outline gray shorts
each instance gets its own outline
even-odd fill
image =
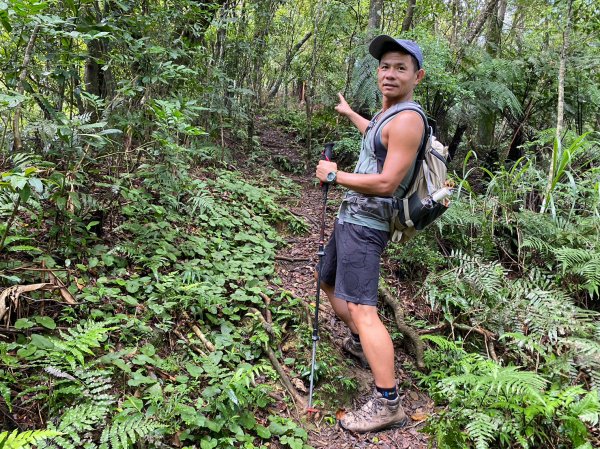
[[[346,222],[340,225],[336,219],[333,235],[325,248],[325,253],[323,257],[321,279],[326,284],[335,286],[335,296],[346,301],[358,304],[377,306],[378,298],[378,285],[381,255],[387,245],[389,238],[389,232],[374,229]]]

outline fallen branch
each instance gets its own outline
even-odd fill
[[[182,340],[187,344],[188,344],[191,349],[198,354],[204,357],[208,355],[201,350],[201,349],[194,345],[190,343],[188,339],[179,331],[175,329],[175,330],[172,331]]]
[[[451,328],[453,332],[455,329],[467,333],[474,333],[483,336],[488,356],[493,360],[497,362],[499,360],[495,351],[494,341],[497,339],[497,335],[491,331],[488,330],[481,327],[476,327],[458,323],[449,323],[445,322],[433,328],[422,330],[418,332],[421,335],[439,333],[446,329]]]
[[[494,362],[499,362],[498,358],[495,351],[495,347],[493,341],[489,340],[486,339],[486,345],[488,350],[488,354],[492,360],[496,361]]]
[[[254,308],[248,308],[248,311],[257,316],[257,317],[261,323],[264,329],[270,336],[274,336],[274,331],[272,325],[265,318],[258,309]]]
[[[307,401],[297,390],[293,385],[278,360],[274,352],[270,346],[270,341],[264,345],[264,349],[273,367],[279,376],[280,381],[291,397],[298,414],[301,414],[300,410],[304,411],[307,407]],[[254,308],[249,308],[248,311],[252,313],[258,320],[267,333],[271,336],[273,335],[272,325],[264,318],[260,311]]]
[[[496,335],[492,332],[483,328],[479,327],[475,327],[463,324],[457,323],[450,323],[449,325],[451,328],[460,330],[469,333],[473,332],[483,336],[484,338],[494,340],[496,339]]]
[[[275,256],[275,260],[280,260],[290,262],[308,262],[312,260],[311,258],[293,258],[285,256]]]
[[[292,398],[292,399],[297,410],[305,410],[307,407],[307,402],[305,398],[298,392],[292,384],[289,378],[283,369],[273,351],[267,343],[265,346],[265,351],[273,367],[278,374],[281,382]]]
[[[202,332],[199,328],[199,327],[192,323],[191,328],[194,333],[202,342],[205,346],[210,352],[214,352],[215,351],[215,347],[207,338]]]
[[[64,283],[56,276],[52,270],[47,270],[54,284],[57,285],[63,298],[68,304],[73,305],[77,304],[77,302]]]
[[[382,285],[379,290],[383,297],[386,304],[388,304],[392,309],[394,313],[397,326],[401,333],[410,339],[411,342],[414,349],[415,360],[417,368],[421,371],[425,371],[425,365],[423,355],[424,349],[424,345],[417,332],[411,327],[404,322],[404,311],[398,299],[390,292],[388,288]]]
[[[215,347],[207,338],[197,325],[192,322],[190,327],[193,332],[202,342],[205,346],[210,352],[214,352],[215,351]],[[191,321],[190,317],[186,314],[188,313],[183,312],[182,314],[182,318],[186,320]]]
[[[270,324],[272,324],[272,315],[270,310],[271,298],[265,294],[261,292],[260,295],[265,302],[265,315],[266,321]]]
[[[498,358],[495,352],[495,348],[493,343],[496,339],[496,334],[486,329],[479,327],[474,327],[462,324],[451,323],[452,328],[460,330],[469,333],[473,332],[483,336],[487,352],[489,357],[496,362],[498,362]]]

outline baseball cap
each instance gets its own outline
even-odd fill
[[[395,48],[411,55],[417,60],[418,64],[417,70],[423,68],[423,54],[418,44],[414,41],[401,39],[395,39],[387,35],[379,35],[373,39],[369,46],[369,53],[378,60],[380,60],[384,53],[384,51],[390,51]]]

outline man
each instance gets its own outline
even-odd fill
[[[402,194],[407,188],[413,173],[418,150],[425,136],[425,125],[420,115],[414,111],[402,111],[387,119],[374,141],[373,124],[390,108],[403,102],[412,102],[413,91],[425,75],[421,50],[415,42],[382,35],[375,38],[369,46],[369,53],[379,61],[377,72],[378,85],[383,97],[382,111],[369,121],[353,111],[340,93],[336,109],[340,114],[348,117],[363,135],[361,152],[354,174],[338,170],[335,162],[320,161],[316,171],[317,178],[323,182],[336,183],[349,189],[339,211],[333,234],[325,250],[323,261],[321,289],[326,293],[336,314],[349,327],[350,336],[343,341],[343,348],[371,368],[376,386],[374,397],[358,410],[346,414],[340,421],[341,426],[351,431],[366,432],[405,425],[406,416],[400,403],[394,367],[394,347],[388,331],[380,320],[377,311],[378,282],[380,257],[389,240],[390,196]]]

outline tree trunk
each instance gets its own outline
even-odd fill
[[[506,8],[506,4],[507,0],[498,0],[489,13],[490,19],[486,42],[486,52],[495,58],[498,57],[501,51],[501,46],[502,30]],[[497,112],[493,110],[489,110],[482,113],[479,118],[478,129],[478,143],[490,150],[495,144],[495,128],[497,117]]]
[[[369,40],[376,35],[380,31],[381,27],[382,20],[383,0],[370,0],[369,13],[368,23],[367,30],[367,37]]]
[[[309,31],[291,50],[288,54],[285,61],[283,66],[276,80],[270,90],[268,94],[268,99],[270,100],[274,98],[278,91],[285,75],[289,69],[293,60],[296,55],[301,49],[304,44],[312,35],[312,31]]]
[[[449,156],[450,160],[453,160],[455,156],[463,136],[469,125],[463,124],[458,124],[451,141],[448,147]]]
[[[410,30],[412,26],[413,17],[416,4],[416,0],[408,0],[408,4],[406,14],[402,24],[402,28],[401,30],[402,32],[406,32]]]
[[[507,4],[507,0],[499,0],[495,8],[495,14],[492,10],[488,34],[486,42],[486,49],[487,53],[495,57],[499,57],[501,53],[502,33]]]
[[[104,59],[108,53],[108,41],[105,39],[93,39],[88,44],[88,49],[89,55],[85,67],[85,83],[87,91],[101,98],[107,98],[109,99],[113,97],[114,87],[112,72],[110,68],[106,70],[101,70],[104,63]]]
[[[568,5],[567,21],[563,35],[563,45],[561,50],[558,80],[558,97],[557,112],[556,135],[556,139],[559,145],[559,149],[561,146],[561,139],[564,123],[564,87],[565,81],[567,53],[568,51],[571,26],[572,12],[572,0],[569,0]]]
[[[22,69],[18,79],[17,92],[22,96],[24,92],[24,83],[27,76],[27,71],[33,51],[33,47],[41,25],[36,25],[33,30],[26,48],[24,56]],[[22,147],[22,139],[20,129],[20,120],[21,104],[18,104],[15,108],[13,119],[13,133],[14,143],[13,147],[14,151],[20,151]]]
[[[479,14],[469,32],[466,37],[465,42],[466,45],[470,45],[480,34],[485,24],[490,16],[497,6],[498,0],[488,0],[482,11]]]
[[[566,64],[570,33],[571,29],[572,9],[572,0],[568,0],[567,20],[563,32],[563,44],[561,49],[560,58],[558,78],[558,93],[557,116],[555,142],[556,146],[555,150],[558,154],[552,156],[548,176],[548,181],[544,198],[541,208],[541,213],[545,212],[547,206],[547,202],[550,196],[556,168],[554,162],[560,160],[562,152],[562,134],[564,123],[564,87],[566,71]]]

